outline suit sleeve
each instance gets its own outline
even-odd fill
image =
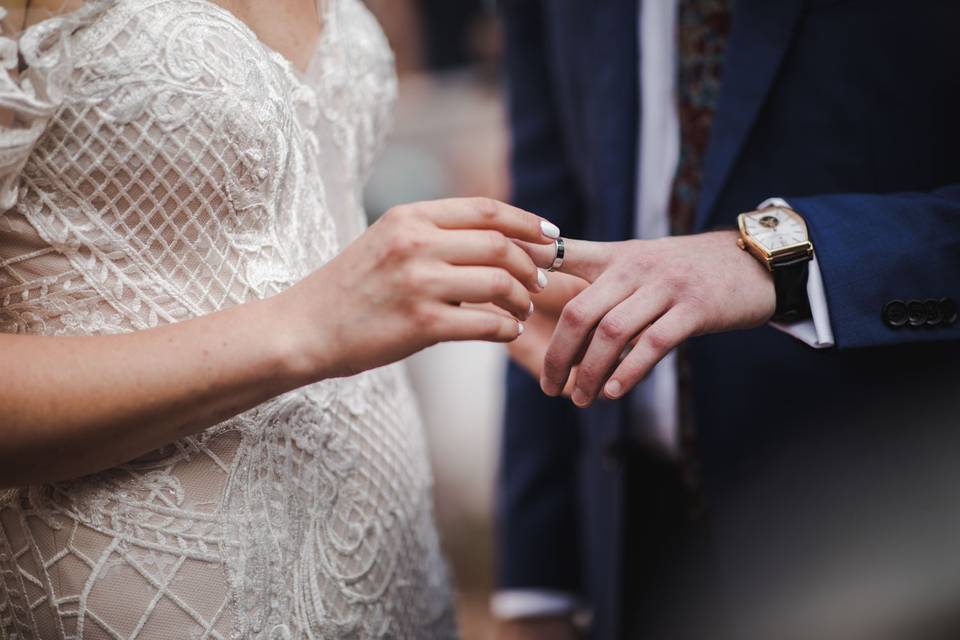
[[[945,301],[939,309],[949,312],[951,305],[960,302],[960,185],[953,185],[928,193],[830,195],[788,199],[806,219],[819,264],[829,310],[830,322],[838,348],[888,346],[917,342],[960,340],[960,322],[950,317],[921,326],[893,326],[885,307],[894,300],[906,302]]]
[[[568,401],[546,397],[532,377],[511,362],[507,375],[507,395],[497,492],[498,540],[497,583],[501,590],[536,589],[576,594],[581,591],[577,505],[578,428],[574,410]],[[565,155],[560,118],[556,108],[547,57],[547,36],[542,18],[545,8],[540,0],[506,0],[500,3],[507,48],[507,84],[512,147],[510,161],[514,203],[556,222],[565,236],[579,235],[582,198]]]

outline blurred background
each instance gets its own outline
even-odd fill
[[[846,429],[820,439],[778,437],[777,449],[766,454],[724,504],[713,532],[723,531],[733,557],[751,560],[736,565],[729,601],[723,602],[749,631],[740,637],[771,639],[914,640],[951,640],[960,637],[960,554],[956,553],[960,518],[960,472],[955,453],[960,447],[952,380],[924,381],[926,397],[903,390],[902,411],[882,414],[865,406],[835,420],[863,429],[867,435],[854,439]],[[372,220],[394,204],[441,197],[483,195],[507,200],[509,191],[506,161],[508,146],[501,81],[501,43],[492,0],[365,0],[379,19],[395,51],[400,80],[394,131],[367,190],[367,208]],[[438,523],[457,589],[461,629],[465,640],[492,639],[493,627],[488,608],[493,579],[493,495],[501,417],[505,349],[492,344],[464,343],[437,346],[414,357],[408,364],[427,427],[435,477],[435,500]]]
[[[395,51],[400,79],[395,127],[366,191],[367,209],[372,220],[397,203],[445,197],[481,195],[504,199],[508,197],[506,162],[507,142],[500,82],[500,40],[492,0],[366,0],[369,7],[377,15]],[[415,356],[408,364],[427,428],[434,470],[437,519],[457,589],[461,629],[465,640],[491,638],[493,627],[488,612],[492,575],[493,490],[502,407],[502,382],[506,353],[502,346],[477,343],[440,345]]]

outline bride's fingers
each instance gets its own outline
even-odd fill
[[[472,307],[462,307],[440,304],[435,314],[435,327],[443,341],[458,341],[481,340],[493,342],[510,342],[518,338],[523,333],[523,325],[514,318],[498,312]]]
[[[529,292],[506,270],[494,267],[466,266],[462,267],[448,267],[438,274],[435,295],[441,299],[453,303],[461,302],[476,303],[490,302],[521,320],[525,320],[532,313],[532,305]]]
[[[437,243],[435,253],[439,258],[451,264],[465,266],[470,265],[499,267],[508,271],[531,292],[538,292],[542,290],[546,280],[526,253],[500,232],[493,231],[469,230],[443,231],[445,241]]]
[[[592,283],[605,269],[615,245],[611,243],[603,243],[569,239],[564,238],[564,257],[562,265],[557,271],[576,276]],[[516,241],[517,245],[521,247],[540,268],[550,268],[556,256],[556,245],[552,242],[547,245]]]
[[[509,237],[537,244],[551,243],[553,238],[558,237],[560,232],[556,226],[534,214],[490,198],[460,198],[434,201],[417,205],[440,227],[448,229],[485,229],[498,231]]]

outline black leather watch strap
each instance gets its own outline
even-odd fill
[[[789,323],[805,319],[810,317],[809,299],[807,293],[807,284],[810,260],[810,256],[802,256],[794,259],[773,264],[772,269],[776,294],[776,310],[772,319],[777,322]]]

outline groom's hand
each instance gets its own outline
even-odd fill
[[[578,365],[572,399],[577,406],[588,407],[601,393],[612,400],[622,396],[644,378],[654,365],[690,336],[759,326],[769,320],[775,310],[776,298],[771,274],[754,258],[737,247],[737,232],[726,231],[653,240],[606,243],[567,240],[563,271],[585,279],[592,284],[565,306],[545,355],[540,384],[546,394],[557,396],[566,384],[573,366]],[[540,266],[549,265],[553,257],[552,246],[525,245]],[[630,343],[636,339],[636,344],[623,356]]]
[[[567,303],[584,290],[589,284],[583,280],[573,276],[561,273],[550,273],[549,284],[542,292],[531,295],[536,311],[526,320],[524,333],[516,340],[507,345],[511,358],[537,379],[541,377],[544,358],[563,309]],[[568,397],[572,391],[572,382],[576,375],[571,375],[563,394]]]

